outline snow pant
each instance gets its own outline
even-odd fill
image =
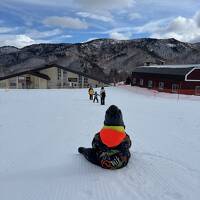
[[[105,105],[105,97],[101,97],[101,105]]]
[[[119,169],[125,167],[128,163],[128,161],[130,157],[130,153],[131,152],[127,151],[128,154],[127,155],[122,157],[114,156],[113,157],[111,156],[106,155],[106,153],[101,153],[99,156],[98,154],[94,148],[83,148],[82,152],[81,153],[88,161],[103,168],[108,169]]]
[[[84,148],[83,152],[80,153],[83,154],[84,157],[90,162],[96,165],[100,166],[97,156],[96,150],[92,148]]]
[[[93,101],[94,103],[96,99],[97,103],[98,103],[98,98],[96,97],[94,97]]]
[[[92,100],[93,100],[93,95],[89,95],[89,99]]]

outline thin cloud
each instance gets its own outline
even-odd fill
[[[12,32],[14,30],[12,28],[4,27],[0,27],[0,34]]]
[[[26,34],[30,36],[31,38],[38,39],[42,39],[51,37],[55,36],[60,35],[64,32],[63,31],[59,29],[55,29],[46,31],[39,31],[34,29],[30,29],[26,31]]]
[[[130,39],[130,35],[131,37],[130,33],[125,34],[118,32],[112,32],[109,34],[110,38],[120,40],[126,40]]]
[[[140,19],[142,18],[141,14],[137,13],[130,13],[129,16],[130,21],[131,20]]]
[[[106,22],[112,22],[113,20],[111,16],[104,16],[91,13],[87,12],[77,12],[77,15],[85,18],[88,18],[101,21]]]
[[[134,32],[138,34],[143,33],[151,33],[155,32],[160,31],[165,28],[165,25],[169,23],[172,19],[170,18],[166,18],[168,19],[163,19],[159,20],[151,21],[141,26],[137,26],[133,28]]]
[[[8,27],[0,27],[0,34],[2,34],[14,32],[18,30],[20,28],[16,27],[12,28]]]
[[[75,29],[86,29],[88,28],[88,24],[86,22],[82,21],[78,18],[65,17],[51,16],[53,17],[49,17],[44,20],[43,19],[43,24],[44,24],[48,26],[52,26],[64,28]]]
[[[103,11],[107,10],[109,11],[117,9],[129,8],[133,6],[135,2],[135,0],[114,0],[110,1],[106,0],[74,0],[78,6],[87,10],[93,10],[95,12],[105,10]]]
[[[1,0],[2,2],[9,3],[13,3],[11,2],[17,3],[30,4],[42,6],[57,6],[55,7],[69,6],[73,5],[73,0],[55,0],[57,1],[53,0]]]

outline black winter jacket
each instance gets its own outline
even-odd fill
[[[131,155],[129,151],[130,146],[131,148],[131,143],[132,143],[128,134],[126,134],[126,136],[122,142],[117,146],[112,148],[108,147],[102,142],[100,137],[100,133],[97,133],[94,138],[92,142],[92,146],[96,151],[97,156],[99,163],[100,166],[107,169],[118,169],[123,167],[127,165],[128,162]]]

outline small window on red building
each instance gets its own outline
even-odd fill
[[[163,90],[164,88],[164,82],[159,82],[159,90]]]
[[[133,84],[136,84],[137,79],[135,78],[133,78]]]
[[[143,79],[140,79],[140,86],[143,86]]]
[[[152,88],[153,86],[153,82],[154,81],[150,80],[148,82],[148,88]]]
[[[172,84],[172,93],[178,93],[179,87],[179,85],[177,84]]]
[[[200,86],[196,86],[195,89],[195,93],[196,95],[200,95]]]

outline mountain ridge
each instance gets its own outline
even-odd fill
[[[157,64],[161,63],[170,64],[195,64],[200,63],[200,43],[187,43],[179,41],[173,38],[165,39],[147,38],[143,38],[128,40],[118,40],[103,38],[105,39],[97,39],[83,43],[63,43],[53,44],[49,43],[35,44],[21,48],[9,46],[0,47],[0,77],[4,73],[9,73],[14,69],[21,69],[22,70],[26,68],[25,64],[31,58],[33,63],[35,58],[42,58],[47,65],[50,62],[55,62],[56,64],[60,64],[72,69],[97,76],[99,78],[114,79],[112,78],[123,79],[132,72],[135,67],[143,65],[147,61]]]

